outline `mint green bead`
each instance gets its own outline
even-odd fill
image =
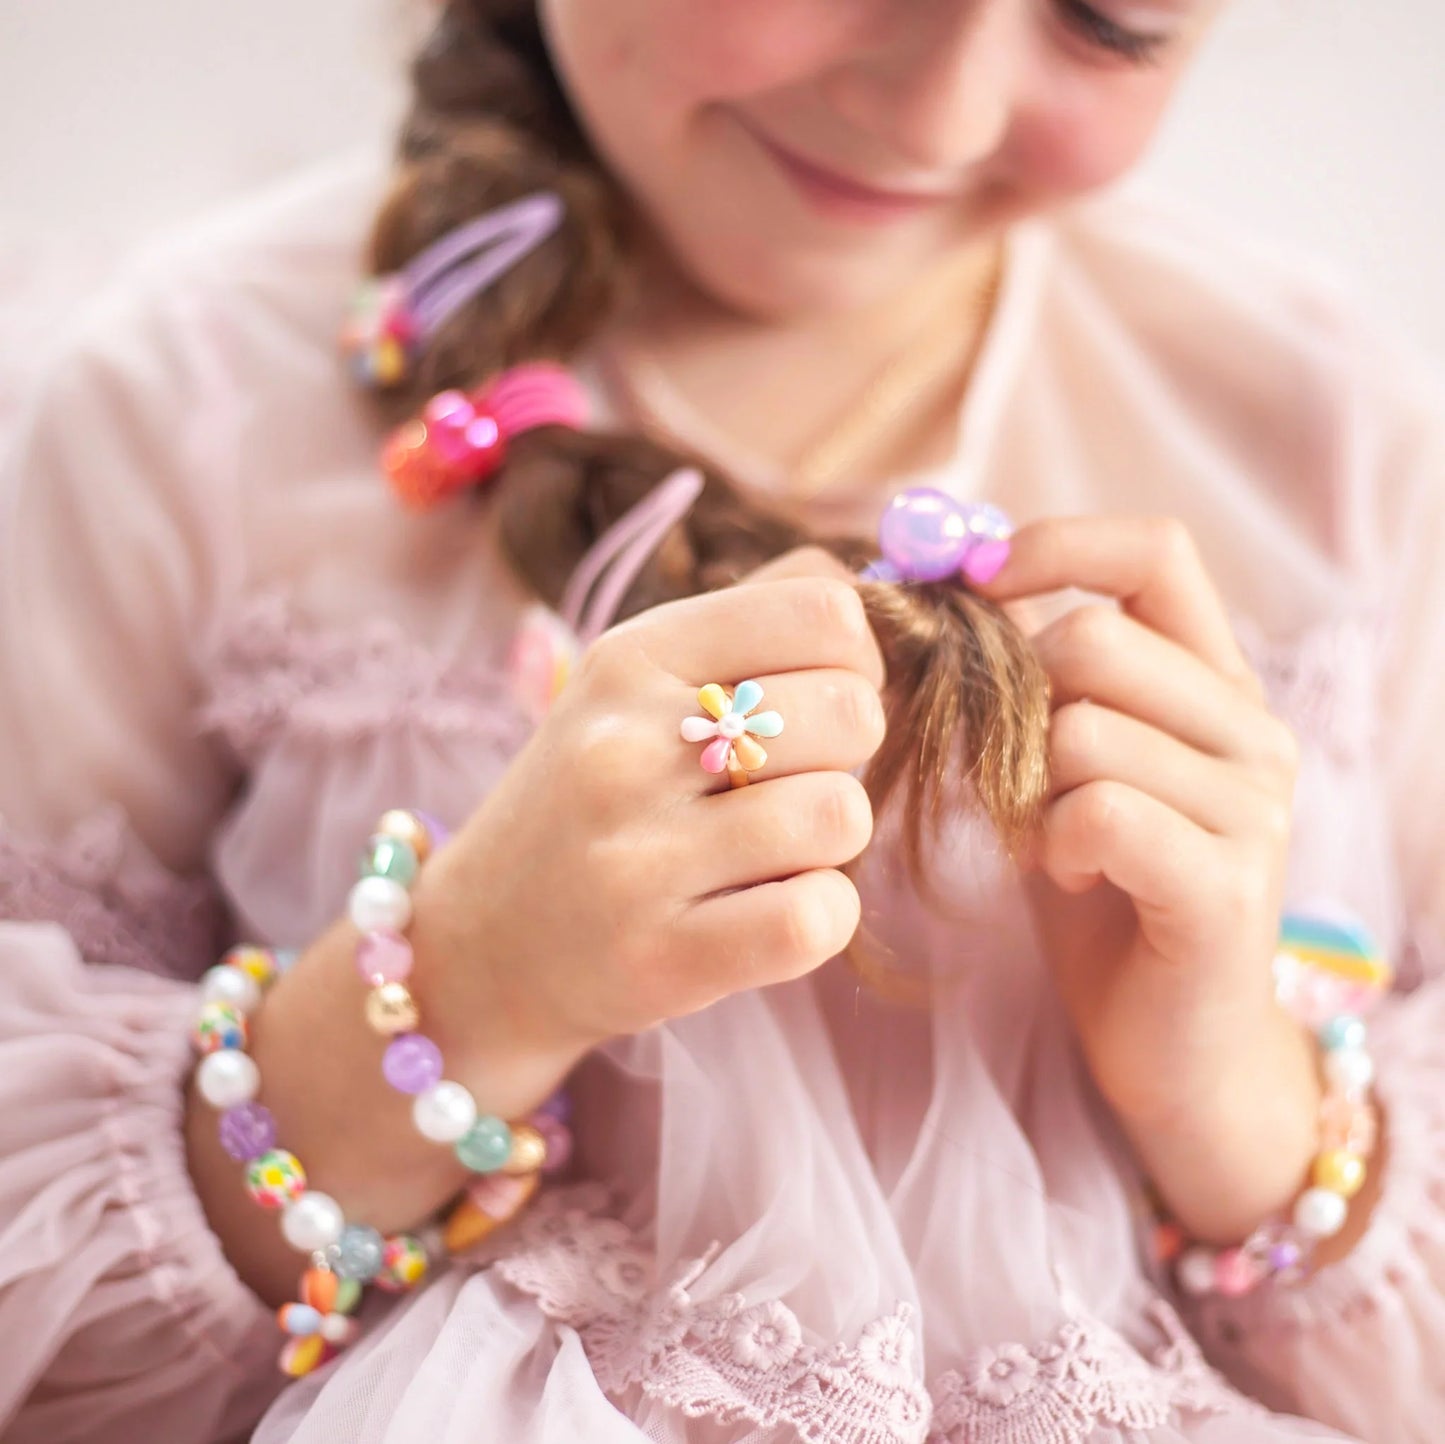
[[[361,877],[378,876],[390,879],[405,887],[410,887],[416,876],[419,866],[416,853],[410,843],[404,839],[377,833],[371,837],[360,858],[359,869]]]
[[[510,1128],[501,1118],[483,1115],[455,1144],[455,1152],[460,1161],[471,1171],[483,1174],[497,1172],[507,1161],[512,1151],[512,1136]]]

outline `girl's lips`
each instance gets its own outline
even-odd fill
[[[744,122],[742,126],[814,208],[828,217],[865,223],[882,224],[914,216],[947,203],[952,198],[942,193],[921,193],[881,190],[868,187],[798,156]]]

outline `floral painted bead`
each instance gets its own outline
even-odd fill
[[[428,1267],[427,1255],[419,1240],[411,1235],[397,1235],[386,1240],[381,1268],[374,1280],[376,1286],[387,1292],[398,1293],[412,1289],[425,1277]]]
[[[200,1009],[191,1034],[192,1047],[202,1056],[225,1049],[245,1049],[248,1039],[248,1030],[244,1014],[234,1004],[223,1002],[206,1002]]]
[[[253,1161],[247,1168],[246,1183],[250,1195],[260,1206],[270,1209],[282,1209],[306,1192],[306,1172],[295,1155],[284,1149],[272,1149]]]
[[[221,958],[221,965],[238,968],[249,976],[263,989],[269,986],[278,973],[277,961],[271,950],[248,945],[233,947]]]

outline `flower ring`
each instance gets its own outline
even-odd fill
[[[716,774],[726,771],[734,787],[745,785],[749,781],[748,774],[761,768],[767,762],[767,753],[754,737],[777,737],[783,730],[783,719],[777,711],[754,712],[763,698],[763,689],[757,681],[745,681],[739,684],[731,696],[720,684],[710,683],[699,689],[698,702],[709,717],[687,717],[681,724],[681,736],[688,742],[706,741],[700,760],[704,770]]]

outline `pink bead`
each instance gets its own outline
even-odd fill
[[[1215,1285],[1218,1292],[1225,1297],[1239,1297],[1250,1292],[1260,1282],[1261,1274],[1258,1262],[1241,1249],[1233,1248],[1220,1251],[1215,1260]]]
[[[365,934],[358,945],[356,956],[357,970],[363,980],[375,988],[389,982],[402,982],[411,974],[414,960],[412,950],[406,939],[397,934],[383,931],[373,931]]]
[[[994,579],[1002,569],[1010,554],[1012,544],[1006,539],[984,539],[976,542],[968,551],[962,563],[963,574],[970,582],[981,585],[986,584]]]

